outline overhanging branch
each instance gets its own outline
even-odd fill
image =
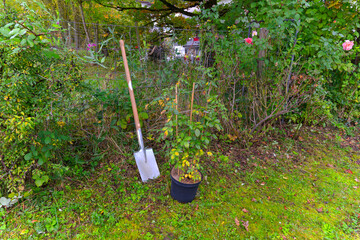
[[[163,12],[180,13],[184,15],[192,17],[193,16],[197,16],[198,14],[185,11],[186,9],[198,6],[201,1],[197,0],[187,0],[187,2],[194,2],[194,4],[187,6],[183,8],[180,8],[170,3],[165,0],[159,0],[168,8],[162,8],[156,9],[156,8],[136,7],[131,7],[111,5],[103,3],[99,0],[94,0],[96,3],[104,7],[115,9],[119,11],[134,10],[138,11],[159,12]],[[166,14],[167,16],[170,14]]]
[[[191,6],[189,6],[185,8],[179,8],[170,3],[165,0],[160,0],[160,2],[161,2],[166,6],[172,11],[177,13],[181,13],[188,16],[197,16],[198,14],[185,11],[185,9],[191,8],[199,5],[199,3],[197,3]]]

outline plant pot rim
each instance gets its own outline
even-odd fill
[[[173,171],[175,171],[175,167],[173,167],[170,173],[170,175],[171,179],[175,181],[179,184],[184,186],[185,187],[192,187],[196,185],[198,185],[202,182],[203,178],[203,173],[202,175],[201,171],[198,170],[199,174],[200,172],[201,178],[201,179],[195,182],[190,183],[186,183],[185,181],[185,183],[178,180],[174,177],[173,176]]]

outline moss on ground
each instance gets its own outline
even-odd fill
[[[157,157],[162,176],[147,184],[141,183],[131,153],[121,161],[101,163],[99,168],[86,177],[78,178],[66,178],[60,183],[34,190],[30,196],[11,209],[0,211],[0,239],[192,239],[359,239],[360,203],[360,153],[357,147],[360,142],[354,137],[345,136],[341,132],[322,129],[306,128],[297,140],[284,137],[270,138],[249,149],[240,149],[234,146],[223,146],[224,151],[205,165],[204,172],[206,177],[200,186],[197,197],[192,203],[182,204],[175,201],[170,197],[170,168],[158,152]],[[229,155],[229,161],[225,156],[221,162],[219,155]]]

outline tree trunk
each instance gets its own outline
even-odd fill
[[[73,40],[74,38],[75,47],[78,51],[79,47],[79,30],[77,22],[78,13],[78,9],[75,5],[74,2],[71,2],[71,4],[73,12],[73,17],[74,21],[73,23],[74,35]]]
[[[7,18],[8,13],[7,10],[6,4],[6,0],[3,0],[3,5],[6,18]]]
[[[260,50],[258,56],[259,60],[258,58],[257,76],[259,78],[261,78],[265,69],[265,64],[264,60],[263,60],[266,54],[266,50]],[[265,28],[261,28],[259,32],[259,38],[262,39],[266,39],[269,31]]]
[[[86,36],[87,43],[90,44],[90,39],[86,24],[83,10],[83,1],[81,0],[79,2],[79,7],[81,16],[84,29]]]
[[[70,49],[71,46],[72,40],[71,30],[72,26],[70,21],[68,21],[67,24],[68,30],[67,45]]]
[[[100,24],[96,23],[93,25],[94,31],[94,40],[96,45],[95,47],[97,53],[99,50],[99,25]]]

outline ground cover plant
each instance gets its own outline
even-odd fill
[[[5,239],[31,239],[56,238],[88,239],[92,238],[105,239],[247,239],[356,239],[359,235],[359,194],[358,148],[360,143],[358,138],[349,136],[340,131],[323,128],[306,128],[296,141],[289,136],[295,131],[278,129],[278,134],[263,141],[250,149],[239,148],[236,143],[217,145],[218,150],[215,158],[208,161],[204,173],[205,179],[195,200],[189,204],[181,204],[170,198],[169,172],[171,168],[166,164],[160,164],[161,177],[147,184],[141,184],[133,158],[130,154],[104,162],[97,169],[84,179],[78,178],[66,178],[61,185],[57,184],[43,188],[34,188],[32,197],[26,198],[13,209],[1,209],[1,236]],[[158,161],[163,162],[159,157],[160,145],[155,150]]]

